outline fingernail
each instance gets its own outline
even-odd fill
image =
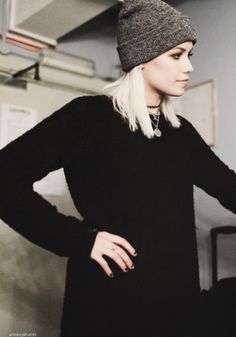
[[[113,272],[112,274],[111,272],[110,277],[113,278],[114,276]]]
[[[129,270],[126,266],[125,271],[127,272]]]
[[[135,255],[136,257],[137,253],[136,250],[133,255]]]
[[[133,269],[135,268],[133,264],[132,264],[130,268]]]

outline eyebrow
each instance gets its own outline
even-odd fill
[[[178,49],[182,51],[187,51],[187,49],[180,47],[176,47],[172,49]],[[193,49],[193,48],[189,51],[191,52]]]

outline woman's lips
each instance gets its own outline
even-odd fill
[[[189,82],[188,80],[183,80],[181,81],[176,81],[179,83],[185,86],[187,86]]]

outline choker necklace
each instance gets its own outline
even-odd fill
[[[156,106],[155,111],[151,112],[152,111],[148,110],[149,115],[155,115],[155,116],[159,114],[160,114],[161,110],[160,112],[160,105],[158,106]],[[146,106],[148,107],[152,107],[150,106]],[[153,107],[154,109],[154,106],[151,106]]]
[[[147,108],[156,108],[160,107],[160,103],[159,105],[147,105]]]

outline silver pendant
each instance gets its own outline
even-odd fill
[[[160,137],[161,137],[162,134],[160,129],[156,128],[154,131],[155,136]]]

